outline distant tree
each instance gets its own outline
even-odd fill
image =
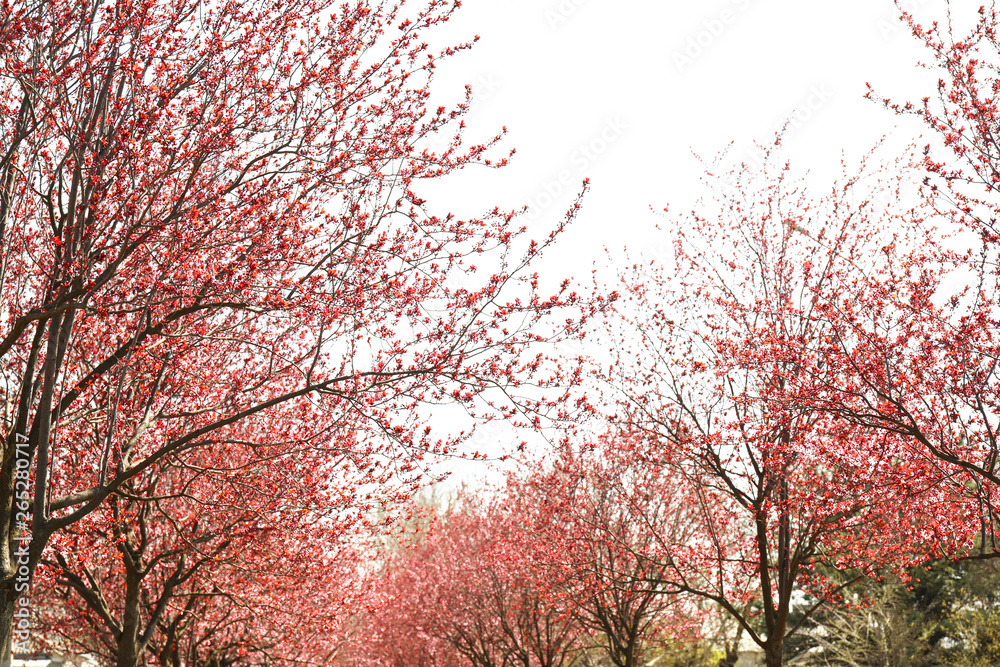
[[[511,664],[526,667],[569,667],[579,649],[580,631],[552,592],[550,583],[533,568],[529,555],[538,547],[531,544],[534,537],[502,514],[483,507],[470,497],[458,502],[432,526],[425,538],[410,550],[394,554],[377,580],[372,612],[361,617],[359,627],[342,656],[344,663],[375,666],[471,664],[476,667],[503,667]]]
[[[661,642],[696,644],[705,617],[689,600],[663,594],[657,582],[662,578],[662,568],[648,557],[662,539],[681,543],[688,537],[687,508],[677,504],[678,498],[671,493],[671,480],[664,478],[660,468],[633,465],[618,452],[628,447],[623,438],[605,437],[575,453],[566,445],[551,465],[531,461],[522,466],[523,471],[511,476],[502,503],[512,519],[533,535],[538,548],[530,558],[566,605],[581,630],[596,638],[611,666],[632,667],[643,664],[649,650]]]

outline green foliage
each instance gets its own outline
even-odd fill
[[[949,639],[958,644],[946,654],[943,664],[953,667],[990,667],[1000,664],[1000,575],[1000,562],[992,560],[981,563],[965,564],[970,576],[965,577],[946,606],[945,614],[950,630]]]
[[[943,664],[949,667],[993,667],[1000,664],[1000,609],[968,609],[951,613],[950,618],[956,627],[961,643],[961,648],[949,653]]]
[[[823,607],[806,622],[806,630],[786,645],[787,664],[817,667],[986,667],[1000,664],[1000,560],[945,562],[912,569],[905,581],[889,576],[879,580],[867,579],[853,587],[842,605]],[[798,617],[807,606],[801,604]]]

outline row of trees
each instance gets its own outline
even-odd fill
[[[597,652],[623,667],[729,623],[727,657],[740,637],[759,645],[771,667],[783,664],[787,644],[859,580],[932,560],[994,557],[1000,457],[997,361],[998,201],[996,13],[983,9],[969,35],[906,19],[943,74],[936,96],[914,106],[882,100],[893,111],[920,115],[954,155],[883,160],[881,148],[818,197],[767,147],[764,167],[709,165],[708,196],[690,216],[672,220],[673,264],[638,262],[586,299],[567,287],[543,296],[531,266],[571,221],[580,201],[542,239],[528,239],[516,213],[496,210],[471,220],[440,213],[418,195],[419,183],[466,167],[497,166],[498,135],[481,144],[463,140],[470,93],[453,107],[433,107],[429,86],[438,63],[471,44],[432,50],[423,36],[450,18],[460,3],[186,0],[0,0],[0,348],[5,436],[0,474],[0,621],[5,656],[15,637],[119,664],[208,665],[345,660],[350,664],[567,665]],[[524,428],[599,416],[602,435],[570,434],[552,468],[510,481],[500,505],[465,500],[412,546],[388,555],[374,580],[365,576],[367,546],[409,519],[409,501],[434,460],[463,453],[468,428],[437,434],[430,409],[457,404],[476,420],[502,419]],[[589,362],[546,357],[543,344],[588,332],[609,355]]]
[[[639,261],[621,274],[621,298],[597,335],[611,355],[590,368],[592,409],[612,426],[608,436],[569,438],[580,448],[596,447],[597,459],[557,465],[551,493],[522,496],[519,483],[499,503],[513,512],[508,524],[532,573],[541,568],[548,609],[576,629],[547,637],[562,651],[557,662],[516,650],[531,633],[507,619],[525,588],[505,596],[463,572],[484,572],[482,564],[447,572],[431,586],[440,596],[459,595],[465,602],[413,599],[399,607],[423,609],[393,622],[463,652],[473,639],[496,653],[465,654],[472,664],[571,664],[574,648],[604,641],[612,664],[637,664],[618,649],[624,624],[589,627],[577,601],[585,576],[610,564],[610,577],[583,583],[583,598],[593,605],[606,592],[653,596],[648,628],[705,629],[704,615],[721,609],[763,653],[768,667],[781,666],[803,633],[838,604],[869,605],[853,587],[933,561],[995,558],[998,467],[997,292],[998,281],[996,91],[1000,89],[996,13],[983,8],[968,35],[954,25],[924,27],[904,16],[943,73],[937,96],[916,105],[879,100],[897,113],[915,113],[943,137],[953,156],[918,155],[886,160],[881,146],[818,196],[780,160],[780,140],[763,148],[763,168],[741,163],[727,170],[725,154],[707,167],[706,197],[690,215],[671,219],[671,261]],[[449,520],[436,538],[387,567],[386,582],[433,562],[460,560],[431,556],[453,528]],[[849,665],[833,637],[802,659]],[[955,631],[948,637],[953,647],[981,641]],[[586,495],[559,485],[567,479],[585,479]],[[504,602],[470,602],[484,588]],[[550,534],[539,515],[559,515]],[[464,549],[478,564],[482,542]],[[480,630],[468,633],[470,612]],[[605,496],[609,514],[599,517]],[[494,553],[489,562],[508,562]]]
[[[357,618],[338,664],[379,665],[541,665],[559,667],[602,654],[618,667],[638,665],[652,647],[661,647],[698,632],[699,614],[663,593],[655,582],[662,570],[631,549],[653,546],[659,536],[626,506],[607,482],[614,475],[624,474],[642,491],[665,503],[657,528],[675,521],[678,541],[688,536],[675,513],[681,506],[667,506],[666,481],[654,472],[603,467],[598,459],[566,456],[555,466],[526,477],[509,479],[504,493],[490,501],[469,492],[458,494],[447,508],[432,517],[430,525],[413,541],[393,549],[380,576],[375,579],[372,611]]]
[[[514,473],[489,501],[467,488],[430,504],[433,511],[415,541],[397,545],[372,583],[371,606],[350,624],[335,664],[380,666],[429,665],[622,667],[644,665],[730,666],[767,630],[763,575],[754,562],[738,559],[739,534],[720,520],[726,508],[692,501],[669,469],[625,463],[623,455],[640,437],[602,438],[582,452],[566,448],[546,466],[535,460]],[[837,567],[818,557],[809,566],[811,577],[797,578],[783,658],[788,664],[818,666],[989,665],[1000,657],[996,604],[996,560],[937,561],[866,577],[860,568]],[[706,554],[703,543],[715,540],[716,554]],[[737,592],[743,597],[734,611]]]

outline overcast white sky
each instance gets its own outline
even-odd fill
[[[439,68],[434,91],[457,99],[465,83],[472,85],[478,100],[468,118],[469,138],[487,138],[505,124],[518,155],[508,169],[474,169],[436,183],[427,192],[459,213],[477,213],[496,205],[511,209],[527,203],[538,211],[529,224],[541,234],[563,214],[584,176],[593,184],[577,222],[562,241],[560,249],[539,268],[548,278],[587,277],[595,260],[603,258],[603,247],[637,252],[661,245],[653,226],[664,221],[649,209],[680,211],[694,203],[701,170],[691,151],[709,157],[733,141],[745,152],[753,140],[770,140],[778,126],[791,115],[794,122],[785,142],[788,155],[822,179],[838,172],[841,152],[856,158],[886,132],[909,138],[922,130],[918,123],[907,124],[864,97],[866,80],[888,96],[917,100],[932,93],[937,76],[914,67],[924,52],[904,27],[891,0],[696,0],[468,0],[440,38],[458,42],[480,34],[479,45]],[[907,0],[906,6],[920,15],[935,15],[942,5],[936,0]],[[571,186],[551,201],[561,175]],[[978,7],[978,0],[968,0],[970,11]]]
[[[900,22],[891,0],[843,0],[835,2],[792,0],[468,0],[442,36],[459,40],[480,34],[480,44],[440,68],[434,90],[457,97],[465,83],[472,85],[478,101],[468,119],[470,138],[484,138],[505,124],[518,155],[511,166],[501,171],[473,170],[435,185],[438,196],[464,212],[477,212],[495,204],[512,208],[525,203],[540,209],[532,224],[550,225],[566,208],[570,193],[550,205],[545,185],[555,191],[561,171],[576,190],[584,177],[591,177],[593,189],[557,263],[573,275],[584,275],[603,248],[646,243],[658,219],[649,208],[680,210],[694,201],[700,169],[691,151],[710,156],[734,140],[743,148],[755,139],[766,141],[788,116],[798,117],[786,142],[790,156],[819,173],[834,173],[842,150],[857,156],[898,123],[898,118],[863,98],[866,80],[885,92],[916,98],[931,93],[936,77],[914,67],[923,52]],[[908,0],[919,12],[933,13],[939,3],[934,0]],[[899,132],[908,136],[921,129],[912,123]]]

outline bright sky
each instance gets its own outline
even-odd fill
[[[576,275],[585,274],[604,246],[617,247],[648,241],[657,218],[649,208],[681,210],[692,203],[701,171],[692,151],[709,157],[733,140],[744,151],[754,139],[766,141],[789,115],[795,120],[786,142],[790,155],[821,174],[835,172],[841,151],[857,156],[897,124],[898,118],[863,98],[866,80],[879,90],[917,99],[931,92],[935,77],[913,67],[923,52],[900,22],[891,0],[842,0],[836,3],[795,0],[702,0],[695,2],[640,0],[467,0],[446,31],[458,41],[479,33],[480,44],[440,68],[434,90],[458,96],[466,82],[473,86],[477,102],[468,119],[470,138],[485,138],[506,124],[510,145],[518,149],[514,163],[503,171],[475,170],[440,183],[440,195],[464,212],[475,212],[496,204],[513,207],[526,203],[540,210],[532,223],[547,227],[562,213],[584,177],[590,177],[593,187],[575,229],[564,243],[565,269]],[[935,0],[908,0],[919,11],[933,11]],[[568,192],[551,204],[548,193],[561,187]],[[910,123],[902,133],[909,137],[920,128]],[[559,184],[560,172],[570,187]]]
[[[649,209],[683,211],[696,199],[701,168],[691,151],[710,157],[735,140],[737,156],[755,140],[769,141],[786,118],[793,122],[785,141],[788,157],[814,171],[821,185],[838,172],[841,153],[855,159],[887,132],[908,140],[922,129],[916,122],[904,122],[864,97],[866,81],[886,96],[917,100],[933,92],[937,75],[914,67],[924,53],[900,21],[892,0],[841,0],[833,3],[796,0],[468,0],[444,33],[455,43],[480,34],[480,44],[441,67],[433,90],[458,99],[465,83],[472,85],[477,100],[468,120],[470,139],[485,139],[506,125],[517,154],[508,169],[473,169],[435,184],[428,193],[460,213],[475,214],[496,205],[511,209],[526,203],[538,211],[528,224],[541,237],[563,213],[586,176],[593,184],[577,222],[539,270],[554,280],[573,276],[586,280],[594,262],[604,258],[604,248],[649,251],[664,242],[653,227],[664,220]],[[921,15],[940,16],[938,0],[906,0],[903,5]]]

